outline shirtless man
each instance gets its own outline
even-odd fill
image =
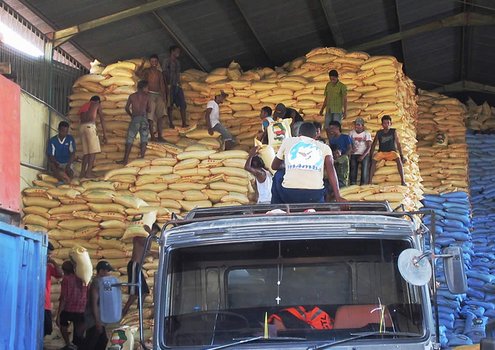
[[[163,73],[158,69],[159,65],[159,60],[158,55],[154,54],[150,56],[150,61],[151,67],[143,70],[138,75],[144,80],[148,81],[150,105],[150,110],[148,115],[150,135],[152,141],[155,141],[153,125],[153,121],[156,121],[159,142],[163,142],[165,141],[162,136],[163,126],[163,119],[166,115],[167,95],[168,95]]]
[[[164,62],[163,68],[163,72],[165,76],[165,80],[170,84],[170,101],[168,109],[169,127],[174,128],[172,117],[172,111],[175,104],[180,110],[182,123],[182,127],[187,127],[186,112],[186,103],[180,80],[181,65],[180,64],[179,58],[181,51],[179,47],[174,45],[169,48],[170,58]]]
[[[101,152],[100,144],[97,133],[96,126],[96,117],[100,118],[101,125],[103,132],[103,144],[107,142],[105,122],[102,113],[99,96],[93,96],[90,100],[79,109],[80,119],[80,124],[79,133],[82,140],[83,156],[80,177],[94,178],[95,176],[92,171],[94,164],[96,154]]]
[[[144,251],[146,238],[142,237],[133,237],[133,249],[131,259],[127,265],[128,279],[128,283],[138,283],[138,274],[141,270],[142,292],[143,295],[151,293],[146,281],[143,273],[139,265],[141,261]],[[138,296],[138,290],[137,286],[128,286],[129,297],[124,307],[122,312],[122,316],[125,316],[129,310],[132,304],[137,300]],[[145,229],[148,233],[152,234],[156,234],[160,231],[160,227],[155,223],[151,229],[145,224]],[[146,252],[152,255],[157,255],[153,252]]]
[[[149,135],[149,124],[147,118],[147,114],[150,110],[150,100],[148,92],[148,83],[145,79],[138,82],[137,87],[138,91],[130,95],[127,101],[125,108],[126,112],[131,116],[131,123],[129,124],[125,148],[124,160],[116,162],[120,164],[127,164],[129,160],[129,156],[132,148],[132,144],[138,132],[139,132],[141,144],[140,145],[140,157],[144,158]]]

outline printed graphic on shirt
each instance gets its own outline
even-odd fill
[[[380,140],[382,144],[385,144],[393,141],[393,136],[395,135],[391,134],[389,135],[382,135],[381,140]]]
[[[323,157],[322,152],[319,147],[311,143],[308,143],[304,141],[300,141],[293,146],[290,150],[289,154],[286,161],[286,169],[297,169],[304,170],[321,171],[323,167]]]

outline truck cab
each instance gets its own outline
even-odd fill
[[[171,220],[160,236],[160,261],[155,283],[154,349],[379,349],[388,348],[413,349],[436,349],[436,329],[432,313],[431,293],[434,289],[434,281],[409,284],[401,273],[398,262],[402,252],[414,248],[423,253],[428,231],[418,220],[422,213],[396,213],[385,203],[357,203],[335,204],[262,205],[192,210],[184,220]],[[309,323],[308,317],[325,315]],[[425,275],[424,269],[417,273]]]

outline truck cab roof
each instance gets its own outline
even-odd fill
[[[191,212],[182,220],[172,220],[167,224],[166,237],[166,245],[180,246],[240,242],[253,242],[263,240],[287,240],[304,238],[310,239],[347,238],[357,237],[364,238],[377,238],[377,234],[386,237],[409,237],[414,234],[415,225],[411,214],[404,212],[393,212],[387,202],[352,202],[346,203],[297,204],[293,205],[259,205],[204,209],[196,209]],[[404,216],[409,216],[412,220],[404,220]]]

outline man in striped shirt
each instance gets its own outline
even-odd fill
[[[50,139],[48,143],[46,152],[48,157],[48,169],[51,174],[61,181],[65,182],[69,182],[74,175],[72,164],[75,158],[76,147],[74,138],[68,134],[69,130],[69,124],[65,121],[61,121],[58,126],[58,134]]]

